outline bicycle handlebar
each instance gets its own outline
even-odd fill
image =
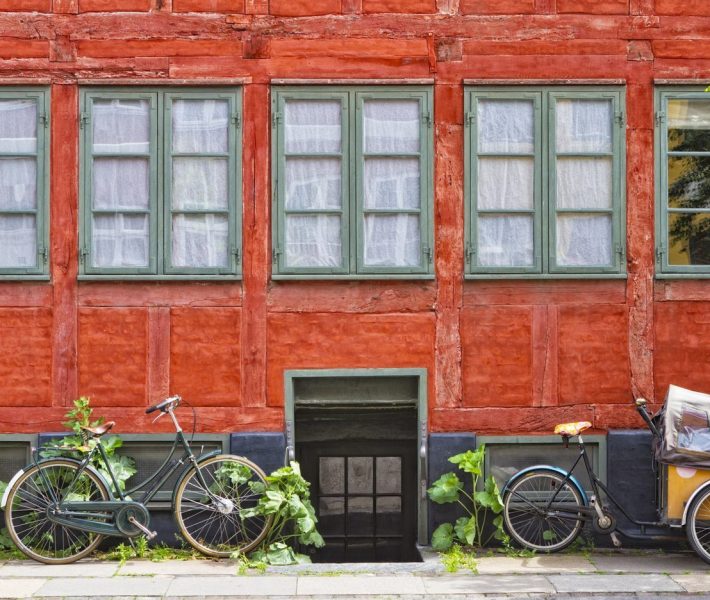
[[[170,406],[171,408],[176,407],[180,404],[182,398],[178,395],[167,398],[163,401],[146,409],[145,413],[150,414],[158,410],[165,412],[167,407]]]
[[[637,398],[635,401],[635,405],[636,409],[651,431],[655,436],[660,437],[660,434],[648,413],[646,408],[647,402],[644,398]]]

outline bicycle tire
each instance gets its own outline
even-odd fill
[[[559,507],[563,504],[567,510],[576,507],[584,507],[584,500],[577,488],[568,481],[564,483],[564,477],[551,470],[539,469],[528,472],[513,482],[506,491],[503,501],[505,526],[512,539],[521,546],[527,549],[546,552],[556,552],[568,547],[581,532],[584,522],[584,517],[582,511],[576,516],[549,515],[545,508],[554,495],[554,506]]]
[[[703,561],[710,564],[710,488],[706,488],[695,497],[688,510],[686,521],[686,533],[688,541],[693,549]]]
[[[65,564],[74,562],[91,553],[100,543],[104,536],[51,522],[46,512],[52,503],[47,483],[51,486],[56,498],[66,500],[69,494],[77,494],[87,500],[109,500],[110,496],[107,486],[98,474],[89,468],[85,469],[78,480],[69,488],[79,467],[79,462],[60,458],[43,461],[27,469],[13,485],[8,494],[5,512],[5,522],[10,537],[19,550],[31,559],[47,564]]]
[[[251,490],[250,482],[266,484],[266,475],[257,465],[243,457],[231,455],[218,455],[200,462],[196,468],[191,468],[180,481],[176,489],[174,515],[181,533],[192,546],[204,554],[216,557],[229,557],[234,551],[247,552],[255,548],[266,536],[272,523],[272,517],[257,516],[246,518],[241,516],[241,510],[255,507],[262,495]],[[204,479],[208,489],[203,486],[198,477],[198,467]],[[215,494],[220,500],[215,501]]]

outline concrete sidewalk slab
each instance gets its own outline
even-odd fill
[[[426,593],[421,577],[408,576],[364,575],[359,576],[349,575],[340,575],[331,577],[320,576],[302,576],[298,578],[297,595],[302,596],[323,596],[334,597],[348,595],[346,596],[403,595],[416,595]]]
[[[118,576],[109,578],[98,578],[88,577],[80,582],[75,578],[60,578],[48,580],[34,595],[45,597],[87,597],[98,598],[128,596],[161,596],[166,593],[173,578],[164,576],[150,577],[122,577]]]
[[[439,577],[422,577],[426,594],[445,594],[449,595],[466,594],[553,593],[555,589],[545,576],[538,575],[457,575]]]
[[[118,575],[125,576],[166,575],[197,576],[225,576],[237,574],[237,563],[233,561],[194,560],[184,561],[175,560],[156,562],[141,560],[128,561],[118,569]]]
[[[708,565],[695,555],[670,554],[666,555],[623,555],[619,554],[607,555],[598,554],[591,557],[591,561],[598,571],[606,572],[664,573],[682,573],[690,571],[708,571]]]
[[[710,573],[699,573],[696,572],[688,574],[674,574],[670,576],[673,580],[683,587],[688,593],[695,593],[710,592]]]
[[[568,575],[551,575],[547,577],[557,592],[566,593],[580,592],[585,593],[613,593],[624,592],[628,593],[643,592],[684,592],[683,588],[668,576],[654,573],[641,575],[635,574],[614,574],[610,575],[598,574]]]
[[[119,569],[119,564],[115,562],[97,561],[82,561],[77,563],[62,565],[48,565],[30,561],[9,561],[0,566],[0,578],[15,577],[40,577],[44,578],[87,577],[88,572],[93,577],[113,577]]]
[[[554,573],[571,573],[594,572],[596,569],[588,559],[582,556],[558,555],[545,555],[526,558],[499,556],[477,558],[477,565],[478,573],[482,575],[491,574],[504,574],[527,573],[535,574]]]
[[[34,578],[24,578],[20,579],[0,579],[0,598],[13,598],[13,599],[29,597],[39,590],[46,582],[46,579]]]
[[[177,577],[172,580],[167,591],[167,596],[184,598],[193,597],[209,597],[218,596],[222,597],[237,596],[294,596],[297,592],[297,577],[281,576],[245,577],[230,576],[214,577],[197,576],[193,577]]]

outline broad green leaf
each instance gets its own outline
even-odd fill
[[[470,545],[474,545],[474,543],[478,541],[480,544],[480,540],[476,540],[476,518],[472,515],[468,520],[463,529],[466,542]]]
[[[507,537],[503,528],[503,516],[499,515],[491,522],[496,529],[493,537],[497,540],[503,540]]]
[[[321,548],[326,544],[320,533],[314,528],[313,530],[307,533],[300,535],[298,539],[300,543],[307,545],[312,545],[317,548]]]
[[[503,511],[503,504],[499,489],[495,480],[490,474],[485,480],[484,489],[492,498],[491,508],[496,515]]]
[[[454,526],[454,530],[457,538],[462,544],[466,544],[466,538],[465,527],[468,522],[470,517],[462,516],[456,520]]]
[[[432,548],[437,551],[444,551],[451,547],[453,540],[453,527],[451,523],[444,523],[438,527],[433,533],[432,538]]]
[[[481,447],[474,451],[469,450],[463,453],[455,455],[449,458],[449,462],[455,464],[462,470],[473,475],[480,476],[482,473],[485,454],[485,445],[482,445]]]
[[[431,500],[439,504],[454,502],[458,499],[459,493],[463,486],[456,474],[452,473],[446,473],[439,478],[428,490],[428,494]]]
[[[315,527],[315,521],[310,515],[306,514],[306,516],[297,519],[297,524],[299,529],[303,534],[311,532]]]
[[[297,494],[295,494],[289,498],[288,503],[289,516],[292,518],[300,518],[308,516],[308,511],[306,507]]]
[[[278,542],[269,546],[266,552],[266,562],[272,565],[289,565],[296,564],[297,562],[294,552],[291,548],[284,543]]]
[[[557,537],[554,531],[548,529],[548,530],[543,531],[543,540],[547,541],[551,541],[555,539]]]
[[[264,514],[272,514],[277,512],[285,502],[285,497],[281,492],[272,490],[267,490],[260,501],[260,505],[263,506]]]

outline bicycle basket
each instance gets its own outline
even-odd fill
[[[710,468],[710,395],[685,389],[670,384],[664,405],[659,416],[660,436],[656,450],[656,456],[659,462],[669,464],[691,466],[697,468]]]

